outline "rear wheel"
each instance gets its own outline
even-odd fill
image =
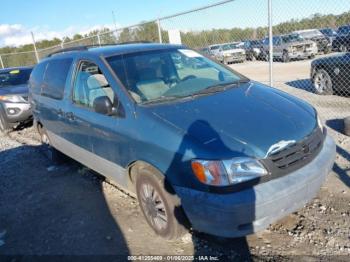
[[[320,95],[332,95],[333,93],[333,85],[332,80],[330,76],[326,70],[322,69],[317,69],[317,70],[314,77],[313,78],[313,84],[315,89],[315,93],[319,94]]]
[[[38,125],[38,131],[40,136],[41,142],[44,146],[44,153],[46,157],[57,164],[60,164],[66,162],[69,158],[65,155],[53,147],[51,146],[49,138],[46,130],[42,125]]]
[[[136,179],[136,190],[137,196],[141,210],[145,217],[147,222],[157,235],[167,239],[179,239],[186,231],[186,227],[187,223],[178,199],[175,192],[169,192],[170,187],[165,185],[164,179],[161,179],[158,171],[150,167],[144,167],[139,170]]]

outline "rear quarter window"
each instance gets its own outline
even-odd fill
[[[73,58],[65,58],[63,59],[57,59],[47,62],[45,73],[43,78],[43,82],[41,90],[41,95],[49,97],[55,99],[60,100],[63,98],[64,90],[67,78],[68,73],[72,64]]]
[[[39,63],[39,64],[35,66],[30,76],[29,84],[31,89],[32,93],[39,94],[40,94],[42,85],[43,84],[43,80],[47,65],[47,62],[42,62],[44,63]]]

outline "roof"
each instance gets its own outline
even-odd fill
[[[31,69],[33,69],[34,66],[23,66],[19,67],[12,67],[1,69],[0,70],[1,73],[7,72],[15,70]]]
[[[129,44],[122,44],[110,45],[99,47],[80,46],[81,48],[78,47],[73,49],[61,50],[61,52],[53,53],[52,56],[57,56],[68,55],[73,54],[78,52],[81,53],[88,53],[97,55],[101,55],[106,57],[114,55],[130,53],[144,51],[159,50],[173,48],[178,48],[185,47],[182,45],[167,44],[151,43],[131,43]]]

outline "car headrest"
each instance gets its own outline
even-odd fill
[[[89,76],[87,80],[87,84],[89,89],[99,88],[101,87],[105,87],[109,85],[108,82],[103,74],[95,74],[90,76]]]

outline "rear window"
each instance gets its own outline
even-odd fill
[[[22,85],[27,84],[31,73],[32,69],[12,69],[14,70],[4,71],[0,72],[0,88],[5,87],[11,86]]]
[[[59,100],[63,98],[64,90],[67,78],[68,73],[70,69],[73,59],[71,58],[67,58],[63,59],[56,59],[48,62],[47,64],[45,73],[43,78],[43,82],[41,90],[41,94],[48,97]]]

